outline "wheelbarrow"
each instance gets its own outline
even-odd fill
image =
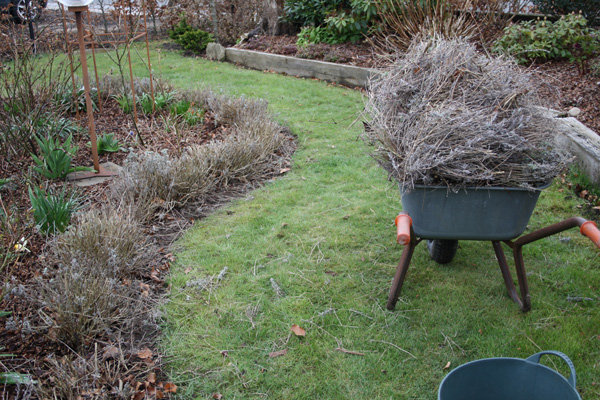
[[[594,222],[578,217],[569,218],[560,222],[521,236],[526,228],[541,191],[549,185],[533,190],[521,188],[490,187],[468,188],[457,193],[450,192],[446,186],[417,186],[411,191],[402,193],[403,211],[394,219],[397,230],[397,242],[405,246],[392,283],[387,304],[389,311],[394,309],[402,288],[415,247],[422,241],[426,240],[430,256],[437,262],[441,264],[449,263],[455,255],[459,240],[468,240],[491,241],[510,297],[525,313],[531,309],[531,302],[522,252],[523,246],[533,242],[578,226],[581,233],[591,239],[594,244],[600,248],[600,232]],[[517,291],[508,266],[502,242],[512,248],[520,295]]]

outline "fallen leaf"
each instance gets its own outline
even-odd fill
[[[163,399],[165,397],[162,391],[158,390],[156,390],[155,393],[156,399]]]
[[[288,350],[289,349],[285,349],[281,350],[268,353],[270,358],[275,358],[287,354]]]
[[[147,284],[140,282],[140,287],[142,292],[142,296],[147,297],[149,296],[150,286]]]
[[[451,364],[450,360],[444,367],[443,370],[449,369],[451,365]]]
[[[120,350],[115,346],[107,346],[103,351],[103,359],[105,360],[115,358],[120,354]]]
[[[153,384],[156,383],[156,374],[152,372],[148,375],[147,380],[148,382]]]
[[[150,274],[150,278],[156,283],[157,283],[161,284],[165,282],[164,281],[158,277],[158,271],[152,270],[154,271]]]
[[[222,399],[223,396],[222,395],[218,393],[214,393],[212,396],[213,399],[217,400]]]
[[[140,391],[142,392],[138,392],[133,396],[133,400],[141,400],[145,398],[146,396],[146,395],[145,391]]]
[[[292,332],[297,336],[305,336],[306,334],[305,330],[299,326],[295,324],[293,324],[291,328]]]
[[[192,271],[192,267],[187,267],[184,272],[186,273],[184,274],[188,274]]]
[[[282,168],[279,173],[282,174],[283,174],[291,170],[291,168]]]
[[[164,392],[169,393],[176,393],[177,389],[177,386],[173,383],[172,383],[169,382],[164,384]]]
[[[146,359],[151,358],[153,354],[151,350],[150,349],[146,347],[138,352],[137,355],[140,359]]]

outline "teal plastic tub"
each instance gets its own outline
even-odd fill
[[[409,214],[413,222],[413,228],[416,236],[425,239],[478,240],[490,240],[495,241],[510,240],[516,238],[522,234],[526,228],[541,192],[549,184],[534,190],[519,188],[490,187],[472,188],[467,188],[455,193],[442,186],[427,186],[417,185],[410,192],[401,192],[403,210]]]
[[[555,351],[544,351],[533,355],[526,359],[512,358],[493,358],[474,361],[463,365],[453,370],[445,377],[440,386],[438,394],[438,400],[582,400],[576,389],[576,376],[573,364],[565,354]],[[570,376],[566,380],[561,374],[539,363],[540,357],[545,354],[554,355],[564,360],[570,368]]]

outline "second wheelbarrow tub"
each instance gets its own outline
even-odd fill
[[[541,191],[549,186],[549,183],[534,190],[508,187],[482,187],[462,189],[458,192],[453,192],[444,186],[430,186],[416,185],[411,191],[402,191],[402,201],[403,211],[407,212],[412,218],[415,235],[424,239],[483,240],[501,241],[514,239],[522,234],[526,228]]]

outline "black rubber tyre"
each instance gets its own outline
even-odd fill
[[[38,20],[41,14],[43,7],[39,4],[37,0],[17,0],[11,10],[12,15],[15,22],[22,24],[29,22],[29,17],[34,22]]]
[[[435,240],[427,240],[427,245],[430,256],[434,261],[440,264],[446,264],[451,262],[455,255],[458,247],[458,240],[437,239]]]

